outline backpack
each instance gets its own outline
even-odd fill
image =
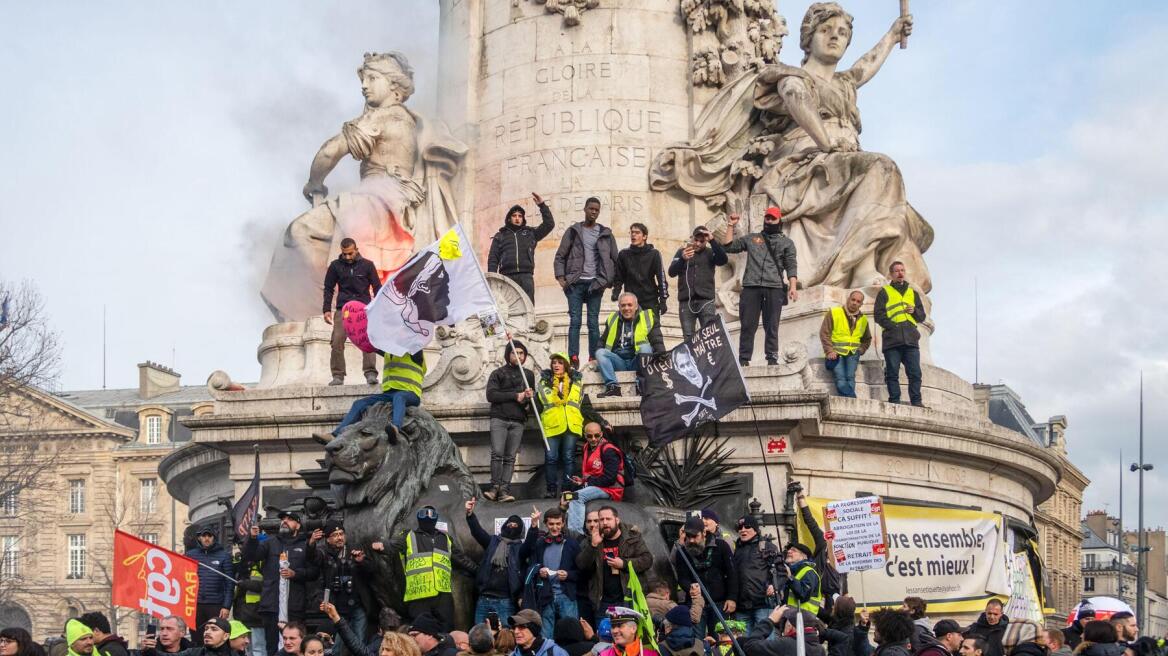
[[[623,478],[624,480],[623,487],[627,489],[633,487],[635,483],[635,479],[637,472],[637,467],[634,460],[622,449],[612,442],[608,442],[606,446],[616,449],[621,456],[623,467]]]

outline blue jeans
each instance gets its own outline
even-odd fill
[[[360,420],[366,411],[374,405],[384,402],[392,402],[392,424],[400,429],[407,407],[415,407],[420,405],[420,398],[412,392],[401,390],[390,390],[390,391],[365,397],[354,402],[347,414],[332,433],[335,436],[339,435],[346,427]]]
[[[884,371],[889,403],[899,403],[901,394],[899,379],[899,372],[902,362],[908,378],[908,388],[911,404],[921,404],[922,400],[921,392],[922,374],[920,363],[920,347],[906,345],[885,349],[883,353],[885,362]]]
[[[741,621],[746,624],[746,631],[748,635],[757,623],[768,617],[772,609],[768,608],[764,607],[751,610],[741,611],[736,611],[733,615],[733,619]]]
[[[364,607],[359,603],[351,608],[345,618],[349,625],[360,640],[365,640],[365,635],[367,627],[367,616]],[[338,633],[333,652],[334,656],[346,656],[349,652],[343,640],[339,640],[339,633]],[[353,654],[350,656],[366,656],[363,654]]]
[[[836,366],[832,373],[834,377],[836,388],[839,395],[845,397],[856,398],[855,387],[855,376],[861,354],[857,351],[849,355],[845,356],[839,356]]]
[[[589,291],[592,280],[570,284],[564,291],[567,298],[569,315],[568,352],[570,357],[579,355],[579,342],[581,327],[581,317],[582,307],[587,303],[588,339],[588,353],[590,358],[594,358],[599,342],[600,335],[599,324],[599,314],[603,293],[603,289],[593,292]]]
[[[576,498],[569,502],[567,527],[571,530],[577,533],[582,533],[586,516],[586,506],[588,502],[601,499],[610,499],[609,495],[600,488],[592,486],[586,486],[576,492]]]
[[[573,470],[576,444],[580,436],[570,432],[566,432],[547,439],[549,449],[545,452],[545,474],[547,490],[552,491],[561,489],[572,483],[568,478]]]
[[[616,371],[636,371],[639,364],[639,357],[635,354],[630,358],[626,358],[606,348],[601,348],[596,351],[597,364],[603,380],[606,385],[617,383]],[[642,344],[636,353],[652,354],[652,347],[648,344]]]
[[[250,641],[249,652],[250,656],[267,656],[265,631],[263,627],[248,627],[251,629],[250,636]]]
[[[562,592],[555,592],[552,601],[542,609],[541,614],[544,627],[550,627],[545,631],[546,637],[552,637],[552,632],[558,619],[569,618],[575,619],[579,617],[575,600],[567,598]]]
[[[508,619],[516,613],[516,607],[513,600],[506,598],[500,598],[484,596],[480,596],[475,606],[474,624],[480,624],[486,621],[488,613],[494,611],[498,616],[502,625],[506,627]]]

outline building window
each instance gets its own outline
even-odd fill
[[[18,500],[19,494],[16,489],[9,489],[0,495],[0,516],[13,517],[17,515],[18,511]]]
[[[1084,592],[1091,592],[1095,590],[1095,583],[1093,577],[1084,577],[1083,582]]]
[[[142,540],[143,540],[149,543],[157,545],[159,542],[159,533],[145,533],[140,536]]]
[[[72,579],[80,579],[85,577],[86,573],[87,548],[86,543],[86,535],[82,534],[71,534],[67,536],[68,550],[68,571],[67,578]]]
[[[162,441],[162,417],[158,415],[146,416],[146,444],[160,444]]]
[[[0,541],[0,577],[9,578],[14,578],[19,576],[19,536],[4,536]]]
[[[1086,554],[1086,566],[1089,568],[1096,568],[1097,564],[1096,554],[1092,553]]]
[[[157,497],[157,479],[153,478],[140,479],[140,515],[150,515],[156,513]]]
[[[74,479],[68,481],[69,497],[69,513],[74,514],[80,514],[85,512],[85,497],[86,481],[83,479]]]

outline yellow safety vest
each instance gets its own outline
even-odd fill
[[[569,375],[567,397],[561,397],[555,393],[554,378],[541,380],[539,388],[540,400],[544,408],[540,416],[546,437],[553,437],[569,432],[578,435],[582,434],[583,418],[580,408],[582,399],[582,386]]]
[[[887,294],[886,311],[888,319],[894,323],[909,322],[914,325],[918,324],[914,317],[905,310],[908,305],[916,306],[915,295],[914,291],[910,286],[902,296],[892,285],[887,285],[883,288]]]
[[[633,335],[634,339],[634,350],[638,350],[643,345],[648,343],[648,333],[656,324],[655,312],[651,310],[640,310],[635,318]],[[611,350],[615,344],[618,332],[615,328],[621,318],[618,312],[612,312],[606,322],[606,330],[607,336],[605,346]]]
[[[263,579],[262,573],[258,564],[251,567],[249,575],[249,580],[262,583]],[[258,603],[261,598],[261,592],[245,592],[245,602],[251,604]]]
[[[449,538],[443,533],[437,534],[434,539],[433,551],[418,551],[416,532],[411,530],[407,535],[406,552],[404,557],[405,589],[403,601],[408,602],[419,599],[434,597],[441,593],[448,593],[452,591],[451,582],[451,574],[452,568],[449,547]],[[446,542],[445,550],[439,543]]]
[[[833,327],[831,337],[833,350],[841,356],[847,356],[857,351],[861,345],[861,341],[867,327],[867,319],[862,313],[858,316],[854,328],[850,329],[846,313],[842,306],[838,306],[831,309],[832,323]]]
[[[819,579],[815,593],[808,601],[799,604],[793,593],[789,592],[786,602],[787,606],[798,606],[800,609],[809,611],[814,614],[818,613],[824,602],[824,598],[822,592],[822,580]],[[810,573],[814,572],[814,568],[808,564],[803,567],[795,574],[794,579],[797,581],[802,579]]]
[[[382,389],[384,393],[393,390],[411,391],[421,399],[422,393],[422,385],[426,370],[424,358],[421,365],[416,364],[411,355],[396,356],[387,353],[384,357],[384,362],[382,378]]]

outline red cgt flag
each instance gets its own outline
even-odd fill
[[[198,565],[196,561],[140,539],[132,535],[116,530],[114,544],[113,604],[161,618],[172,615],[183,618],[187,625],[194,627],[196,620],[196,603],[198,592]]]

